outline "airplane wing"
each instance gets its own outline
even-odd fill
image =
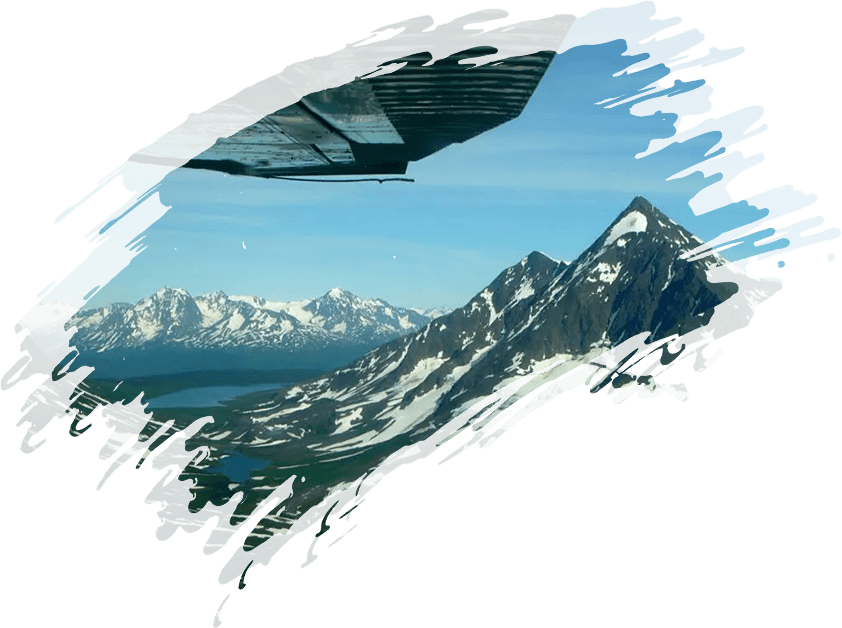
[[[505,10],[485,9],[437,26],[428,14],[377,28],[370,37],[351,44],[331,54],[296,63],[200,113],[191,113],[185,122],[133,154],[128,161],[143,163],[221,171],[230,174],[270,178],[298,175],[404,174],[408,165],[454,143],[463,142],[519,116],[577,18],[566,14],[512,24],[491,30],[465,27],[509,16]],[[400,29],[400,34],[365,44],[379,32]]]

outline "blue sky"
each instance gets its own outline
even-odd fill
[[[575,48],[556,57],[520,118],[460,145],[454,145],[408,168],[416,183],[307,183],[233,176],[196,170],[176,170],[160,186],[160,200],[173,208],[145,233],[146,250],[88,302],[91,307],[114,301],[136,301],[165,285],[184,288],[196,295],[220,289],[229,294],[253,294],[280,301],[317,297],[336,285],[366,297],[380,297],[396,305],[416,307],[459,307],[504,269],[535,249],[558,259],[571,260],[584,250],[639,193],[704,240],[761,217],[765,212],[742,203],[695,218],[687,203],[700,189],[718,179],[697,174],[671,181],[666,178],[717,153],[710,150],[720,139],[719,133],[710,133],[638,160],[635,155],[646,150],[651,139],[673,136],[675,115],[659,113],[643,117],[630,115],[631,103],[606,108],[605,99],[630,96],[649,97],[651,84],[669,73],[663,65],[629,74],[623,71],[644,58],[627,56],[624,41]],[[693,90],[704,84],[702,80],[676,85],[674,92]]]

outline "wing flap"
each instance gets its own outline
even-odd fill
[[[297,103],[269,115],[254,124],[218,141],[210,148],[187,163],[185,167],[218,170],[234,174],[263,177],[307,175],[403,174],[409,162],[420,160],[450,145],[463,142],[515,118],[520,114],[537,87],[554,55],[546,51],[486,64],[475,64],[471,61],[496,52],[495,48],[483,47],[470,49],[432,63],[430,55],[423,53],[401,58],[382,65],[402,64],[395,72],[357,80],[342,86],[308,95]]]

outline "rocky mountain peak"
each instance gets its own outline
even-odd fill
[[[382,346],[344,368],[289,393],[279,393],[269,411],[249,411],[255,422],[251,429],[262,438],[282,437],[290,425],[332,452],[354,447],[364,433],[367,445],[407,433],[428,434],[467,405],[546,360],[587,355],[591,351],[614,346],[639,333],[649,331],[653,339],[682,334],[707,323],[715,308],[733,296],[737,285],[709,282],[704,264],[683,260],[680,255],[698,240],[641,197],[637,197],[573,263],[558,262],[535,250],[501,273],[463,307],[435,320],[416,332]]]
[[[185,289],[179,288],[173,288],[167,285],[165,285],[156,291],[153,296],[159,299],[170,298],[190,298],[190,294]]]
[[[520,261],[520,265],[528,272],[540,272],[547,269],[555,269],[560,263],[560,262],[539,251],[533,251]]]

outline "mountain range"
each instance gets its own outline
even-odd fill
[[[321,479],[308,484],[291,497],[282,516],[267,519],[253,536],[266,538],[271,529],[284,528],[338,487],[347,486],[401,447],[423,439],[485,396],[526,374],[563,358],[573,362],[599,353],[643,332],[650,332],[649,342],[690,331],[708,324],[716,308],[738,292],[737,282],[710,282],[707,271],[727,261],[716,253],[693,261],[684,256],[704,243],[644,200],[637,196],[596,241],[572,262],[558,262],[539,252],[531,253],[501,273],[464,306],[426,323],[422,328],[380,346],[351,363],[316,378],[271,392],[258,392],[229,401],[201,441],[213,451],[201,471],[197,471],[197,502],[227,500],[233,490],[249,489],[237,512],[242,516],[256,504],[257,499],[295,473]],[[270,461],[246,481],[232,481],[218,465],[231,454]]]
[[[77,328],[72,341],[88,363],[110,376],[145,375],[191,369],[236,368],[245,364],[250,368],[318,367],[331,368],[347,362],[373,348],[419,328],[441,312],[395,307],[380,299],[364,299],[336,287],[317,299],[291,302],[277,302],[254,296],[229,296],[220,291],[193,297],[185,289],[165,287],[134,304],[115,303],[99,308],[83,310],[71,318],[67,325]]]
[[[501,273],[463,307],[427,323],[423,328],[381,346],[352,363],[325,376],[270,395],[242,412],[244,433],[237,439],[246,445],[271,447],[280,442],[303,442],[306,451],[343,451],[384,441],[407,432],[429,433],[481,398],[546,361],[579,356],[616,345],[644,331],[651,331],[653,341],[706,325],[716,307],[738,291],[735,283],[710,283],[705,270],[725,261],[715,254],[698,261],[683,260],[680,256],[704,243],[638,196],[591,246],[571,263],[557,261],[535,251]]]

